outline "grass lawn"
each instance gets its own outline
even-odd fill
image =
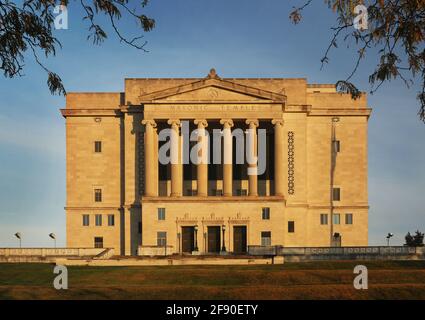
[[[353,261],[334,262],[289,263],[282,265],[236,266],[175,266],[153,267],[68,267],[69,290],[54,290],[52,281],[56,276],[53,272],[54,265],[44,264],[0,264],[0,299],[425,299],[425,261],[387,261],[383,262]],[[353,269],[356,264],[362,264],[368,267],[369,279],[369,290],[355,290],[353,286]]]

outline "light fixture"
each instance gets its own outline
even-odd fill
[[[20,249],[22,247],[21,244],[22,237],[20,232],[18,232],[13,235],[18,239],[19,239],[19,241]]]
[[[392,233],[388,233],[386,237],[387,241],[387,246],[389,246],[390,242],[390,238],[394,236],[394,234]]]
[[[56,249],[56,235],[54,233],[50,233],[49,236],[50,238],[54,240],[54,246]]]

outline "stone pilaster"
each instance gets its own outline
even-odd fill
[[[233,120],[229,119],[223,119],[219,121],[223,126],[223,161],[223,192],[224,196],[233,196],[233,175],[232,171],[233,159],[232,150],[233,152],[232,141],[232,134],[231,129],[234,125]]]
[[[145,133],[145,195],[150,197],[154,196],[158,196],[157,184],[158,176],[158,171],[154,169],[158,167],[154,164],[158,162],[157,156],[157,146],[155,142],[156,140],[156,129],[157,125],[154,120],[143,120],[142,124],[146,126]]]
[[[248,133],[249,137],[247,140],[251,145],[248,147],[251,152],[250,157],[251,158],[248,162],[248,174],[249,184],[248,195],[253,197],[258,196],[258,175],[257,173],[258,169],[257,164],[258,166],[257,152],[258,154],[257,135],[257,128],[259,125],[258,119],[247,119],[245,124],[249,125]],[[254,158],[256,161],[254,162]]]
[[[284,170],[283,172],[284,156],[283,154],[284,150],[284,146],[283,127],[284,123],[283,119],[272,119],[272,123],[274,126],[274,131],[275,135],[274,140],[274,164],[275,168],[274,172],[275,178],[274,176],[275,188],[275,195],[280,196],[284,196]]]
[[[208,146],[205,128],[209,125],[205,119],[198,119],[193,122],[197,125],[198,133],[198,144],[200,144],[201,148],[198,153],[197,176],[197,196],[208,196]]]

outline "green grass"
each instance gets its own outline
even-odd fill
[[[53,272],[54,265],[44,264],[0,264],[0,299],[425,299],[425,261],[343,261],[335,262],[288,263],[283,265],[233,266],[174,266],[152,267],[68,267],[69,283],[69,290],[54,290],[53,279],[57,276]],[[360,291],[353,288],[353,269],[356,264],[367,265],[369,272],[369,289]]]

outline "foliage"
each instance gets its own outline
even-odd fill
[[[332,27],[333,36],[322,60],[322,65],[329,62],[329,54],[332,48],[338,47],[338,40],[342,40],[350,46],[349,42],[354,42],[358,48],[357,55],[353,70],[347,78],[337,82],[337,89],[344,92],[349,92],[355,100],[360,96],[359,90],[350,81],[358,68],[367,51],[373,48],[377,49],[379,53],[377,65],[369,77],[369,82],[371,86],[370,92],[374,93],[384,82],[399,78],[409,87],[413,84],[413,78],[421,78],[421,90],[417,96],[420,106],[418,114],[421,120],[425,122],[425,51],[424,47],[425,27],[425,0],[370,0],[366,1],[342,0],[324,0],[325,4],[337,14],[337,21],[336,26]],[[367,7],[368,21],[368,26],[366,30],[354,28],[355,13],[354,8],[362,2]],[[311,4],[312,0],[305,1],[302,6],[294,8],[290,15],[292,22],[296,24],[302,20],[302,11]]]
[[[411,247],[420,247],[424,246],[424,233],[421,233],[418,229],[413,236],[412,236],[409,231],[405,237],[406,244],[404,245]]]
[[[69,0],[28,0],[22,1],[0,0],[0,68],[3,72],[5,77],[11,78],[23,75],[27,50],[32,55],[37,63],[47,74],[47,84],[52,94],[67,94],[59,75],[48,69],[40,59],[40,54],[47,58],[56,54],[57,49],[62,45],[54,34],[54,23],[55,19],[54,8],[59,5],[68,6]],[[92,40],[94,44],[100,44],[108,37],[102,26],[96,22],[96,17],[102,14],[107,17],[115,33],[121,41],[137,49],[145,50],[146,41],[141,41],[142,36],[129,39],[121,33],[117,25],[117,21],[123,18],[131,17],[137,20],[140,28],[145,32],[151,31],[155,26],[155,20],[144,15],[129,7],[129,0],[78,0],[77,5],[82,7],[85,13],[82,18],[89,23],[89,32],[88,39]],[[141,8],[145,7],[149,0],[143,0],[140,5]]]

